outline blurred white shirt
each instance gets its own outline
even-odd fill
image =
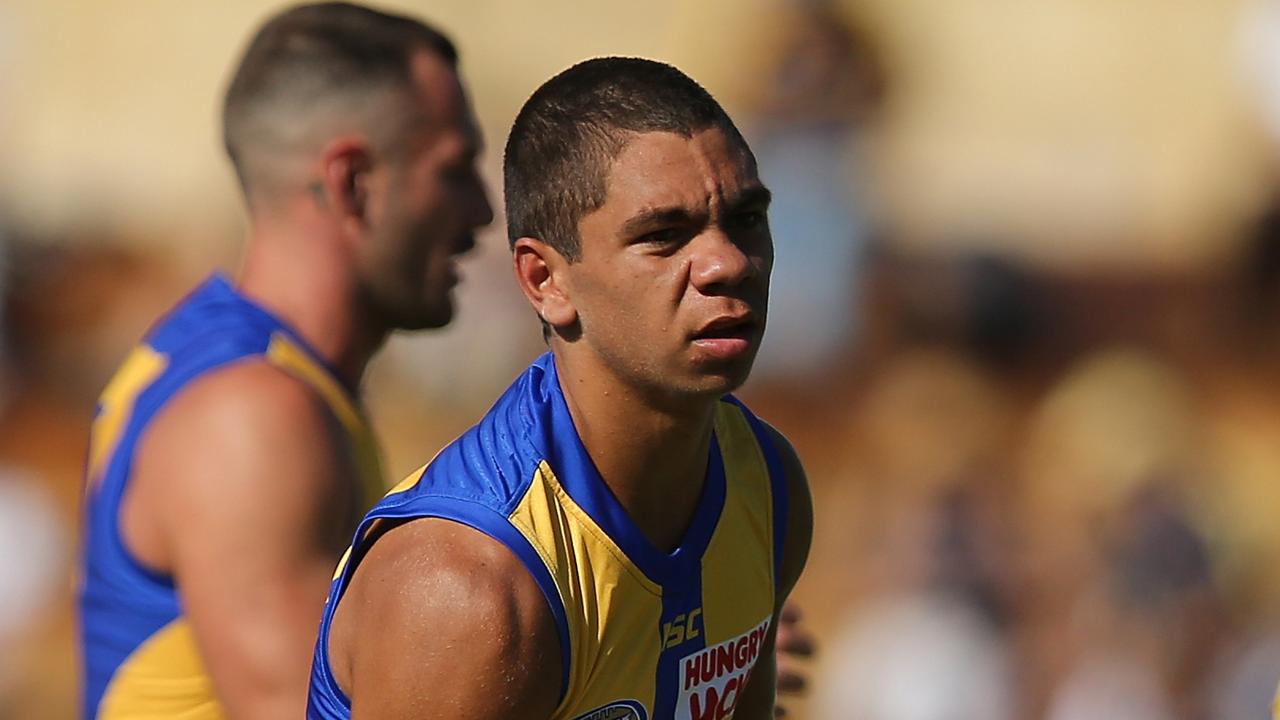
[[[831,645],[825,671],[815,684],[814,707],[816,720],[1008,720],[1014,716],[1015,692],[1005,639],[969,604],[942,595],[917,594],[888,599],[855,614]]]

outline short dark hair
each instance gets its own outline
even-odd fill
[[[280,129],[305,123],[321,108],[349,96],[353,108],[376,92],[405,91],[412,87],[412,58],[421,51],[433,52],[452,66],[457,66],[457,50],[451,41],[441,32],[415,19],[343,2],[327,2],[294,6],[270,18],[252,39],[231,80],[223,104],[223,142],[242,184],[248,191],[249,165],[255,147],[271,148],[281,143]]]
[[[710,93],[678,69],[663,63],[640,58],[606,57],[580,62],[550,79],[535,91],[516,116],[504,153],[504,190],[509,239],[512,244],[521,237],[535,237],[555,248],[570,261],[576,260],[582,250],[577,226],[583,216],[599,208],[605,200],[608,167],[635,133],[669,132],[688,137],[708,128],[718,128],[750,155],[748,146],[731,119]]]

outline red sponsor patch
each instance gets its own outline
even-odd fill
[[[679,661],[680,689],[675,716],[676,720],[723,720],[732,716],[734,709],[755,665],[772,619],[767,618],[753,629],[734,638],[684,657]]]

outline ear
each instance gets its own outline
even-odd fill
[[[366,139],[356,136],[343,136],[331,140],[323,148],[320,158],[320,199],[324,206],[341,218],[344,222],[350,221],[365,225],[367,211],[369,176],[373,163],[371,148]]]
[[[535,238],[523,237],[515,242],[513,250],[513,264],[517,283],[537,314],[549,325],[557,330],[564,330],[578,322],[578,315],[570,297],[566,274],[569,263],[557,250],[544,242]]]

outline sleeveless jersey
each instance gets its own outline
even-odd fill
[[[183,616],[173,578],[152,571],[133,558],[119,533],[120,504],[130,479],[132,461],[139,438],[165,404],[192,381],[227,364],[252,358],[264,359],[306,382],[323,398],[348,435],[361,475],[363,507],[369,507],[384,491],[375,440],[353,396],[300,337],[278,319],[237,292],[224,277],[215,275],[195,290],[155,326],[139,346],[135,348],[102,393],[92,426],[86,474],[85,526],[79,596],[80,638],[84,680],[83,717],[105,719],[179,717],[195,720],[224,717]]]
[[[327,649],[332,616],[358,563],[379,534],[379,525],[422,517],[445,518],[471,527],[503,543],[519,558],[542,590],[558,629],[561,652],[560,701],[554,720],[729,719],[753,668],[772,619],[787,511],[786,484],[774,447],[761,422],[731,396],[718,403],[704,488],[687,535],[672,553],[662,552],[648,542],[600,477],[581,442],[563,396],[551,355],[541,357],[511,386],[479,424],[442,451],[429,465],[397,486],[366,516],[337,572],[323,616],[312,672],[307,716],[313,720],[349,719],[351,702],[334,679]]]

